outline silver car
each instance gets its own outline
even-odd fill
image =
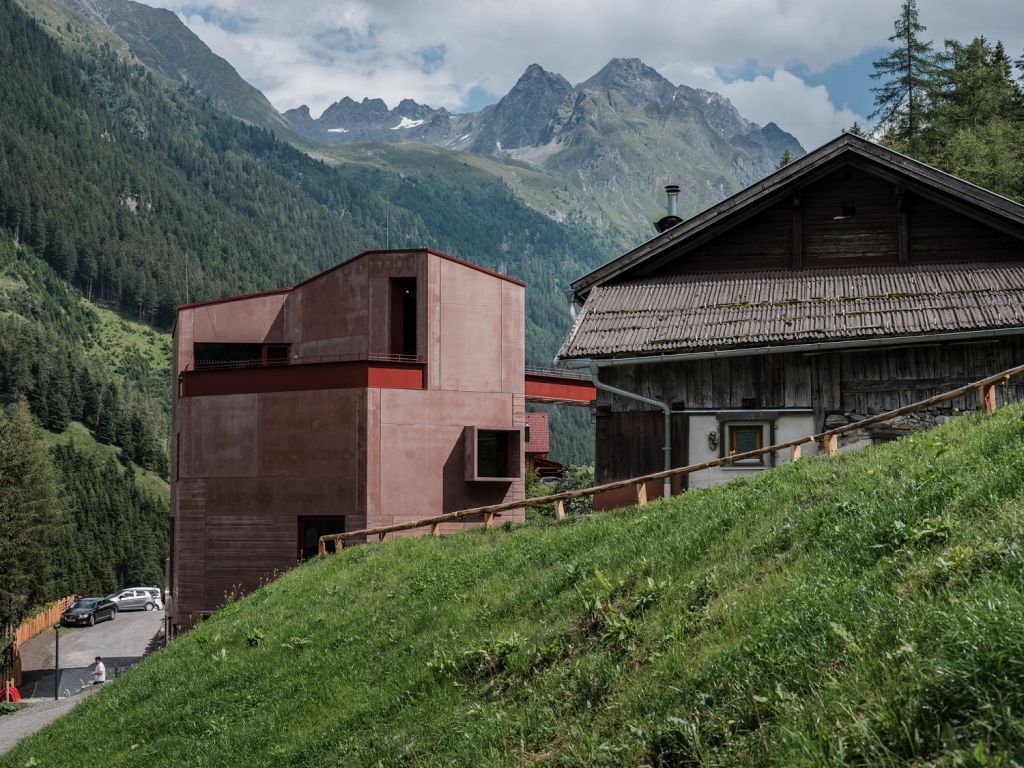
[[[151,611],[156,608],[156,600],[149,592],[142,588],[126,589],[109,597],[117,606],[118,611],[133,610],[142,610]]]

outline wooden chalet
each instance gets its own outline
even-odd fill
[[[847,133],[685,222],[671,213],[659,223],[661,234],[572,283],[574,298],[583,308],[559,355],[560,365],[591,369],[598,389],[595,480],[602,483],[746,451],[886,411],[1024,362],[1024,206],[861,138]],[[966,396],[923,414],[847,436],[841,447],[879,442],[979,405]],[[769,467],[767,458],[695,474],[688,479],[691,486],[715,484]],[[1019,386],[1001,389],[1000,399],[1017,399]],[[682,490],[678,486],[651,487],[650,494]]]

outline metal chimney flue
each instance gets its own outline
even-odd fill
[[[678,198],[680,190],[680,186],[673,184],[665,186],[665,191],[667,195],[667,212],[668,216],[678,217]]]
[[[678,209],[678,198],[680,190],[679,185],[671,184],[665,187],[667,198],[667,213],[663,218],[653,224],[657,232],[661,233],[681,223],[683,219],[679,216]]]

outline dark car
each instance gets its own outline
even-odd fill
[[[106,619],[114,619],[118,609],[114,602],[106,598],[97,597],[95,598],[81,598],[75,601],[61,616],[61,622],[66,625],[84,625],[93,626],[96,622]]]

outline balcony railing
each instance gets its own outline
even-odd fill
[[[589,372],[579,370],[560,368],[533,366],[526,365],[524,373],[528,376],[546,376],[556,378],[565,378],[586,381],[590,381],[591,377]]]
[[[207,361],[188,364],[182,372],[217,370],[262,368],[325,363],[348,362],[383,362],[421,364],[426,362],[426,357],[418,355],[375,353],[357,353],[342,355],[310,355],[277,359],[258,359]]]

